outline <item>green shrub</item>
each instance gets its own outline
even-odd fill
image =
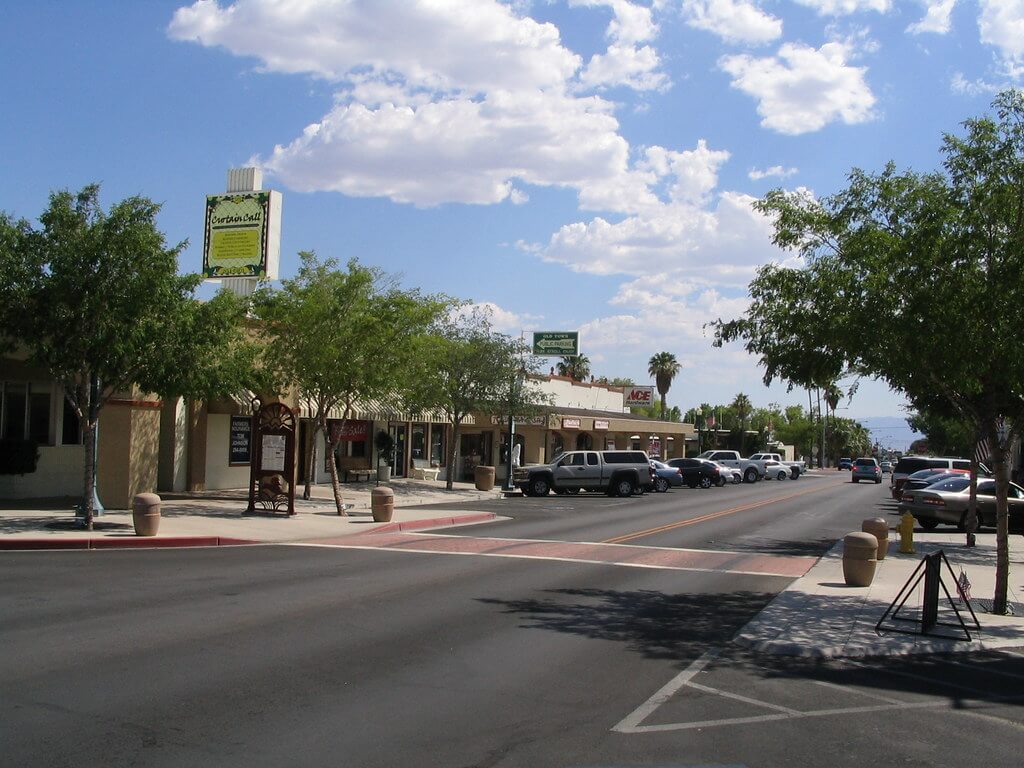
[[[22,475],[35,472],[40,455],[38,449],[38,445],[34,440],[18,439],[1,439],[0,444],[0,475]]]

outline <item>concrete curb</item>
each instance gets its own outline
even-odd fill
[[[133,548],[169,548],[254,545],[262,542],[218,536],[185,536],[159,537],[121,538],[104,538],[46,539],[18,538],[0,539],[0,550],[7,551],[78,550]]]
[[[363,531],[352,535],[359,536],[436,528],[487,522],[499,519],[499,515],[492,513],[478,513],[469,515],[457,516],[447,516],[435,518],[405,521],[386,524],[371,530]]]

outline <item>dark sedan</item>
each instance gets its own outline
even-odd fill
[[[675,458],[665,463],[680,470],[684,483],[691,488],[709,488],[714,485],[724,484],[718,466],[708,460],[693,458]]]

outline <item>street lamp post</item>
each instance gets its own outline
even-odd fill
[[[701,426],[702,408],[698,406],[695,410],[695,421],[697,422],[698,440],[698,447],[697,452],[699,455],[702,451]]]

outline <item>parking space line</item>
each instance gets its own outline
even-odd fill
[[[803,714],[801,711],[770,703],[703,685],[698,683],[691,682],[686,686],[691,688],[719,696],[770,709],[791,715],[796,716]]]
[[[891,704],[899,704],[904,703],[897,699],[884,696],[874,692],[865,691],[860,689],[841,685],[825,681],[811,680],[816,685],[839,691],[845,693],[854,693],[869,698],[885,702]]]
[[[668,700],[679,690],[689,682],[720,654],[715,648],[704,653],[685,670],[672,679],[613,728],[616,732],[635,732],[641,722]]]

